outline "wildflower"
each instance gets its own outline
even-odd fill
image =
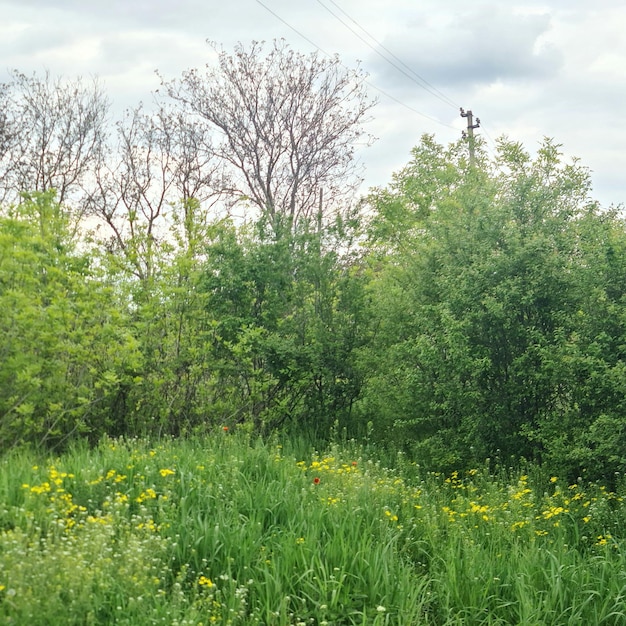
[[[208,588],[212,588],[215,584],[209,578],[204,576],[200,576],[198,583],[200,586]]]
[[[386,608],[384,606],[380,605],[378,606],[377,607],[377,612],[382,613],[386,612]]]
[[[146,500],[151,499],[156,499],[157,495],[153,488],[148,488],[143,492],[136,498],[135,497],[136,502],[141,503],[142,503]]]
[[[229,428],[228,426],[223,426],[222,428],[223,432],[228,432]]]
[[[320,479],[319,477],[315,477],[313,480],[313,482],[316,486],[317,485],[320,483]]]
[[[296,539],[296,544],[300,545],[304,543],[305,541],[306,540],[302,537],[300,537]]]
[[[165,468],[166,469],[161,469],[159,470],[160,474],[162,477],[166,477],[175,473],[173,470]]]
[[[554,476],[550,478],[550,482],[552,483],[556,483],[558,480],[559,479],[555,476]]]

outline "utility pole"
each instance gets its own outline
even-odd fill
[[[474,129],[480,128],[480,119],[476,117],[476,124],[473,120],[473,114],[471,110],[466,111],[462,108],[460,108],[460,113],[461,117],[467,118],[467,133],[463,130],[463,137],[467,139],[469,144],[470,164],[473,167],[475,163],[474,140]]]

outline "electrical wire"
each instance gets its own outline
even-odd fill
[[[461,107],[445,94],[435,87],[416,72],[397,56],[380,42],[353,18],[333,0],[328,0],[375,43],[377,47],[375,47],[366,40],[327,6],[320,0],[316,0],[320,5],[362,41],[371,49],[393,67],[420,87],[449,106],[458,110]],[[379,49],[383,50],[393,59],[398,63],[391,61],[388,57],[381,53]]]
[[[327,56],[332,58],[332,55],[320,47],[290,24],[260,0],[255,1],[281,22],[310,44],[315,48]]]
[[[431,121],[440,125],[454,130],[458,130],[456,127],[441,121],[436,118],[422,112],[400,100],[399,99],[373,84],[369,81],[365,80],[365,84],[377,91],[389,99],[409,110]],[[298,30],[260,0],[255,1],[281,22],[316,49],[329,57],[334,57]]]

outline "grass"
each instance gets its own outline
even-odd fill
[[[206,439],[156,442],[104,440],[94,451],[78,447],[59,458],[37,458],[22,450],[0,459],[0,623],[35,626],[46,624],[210,625],[382,625],[626,624],[625,506],[621,495],[597,485],[562,484],[558,477],[536,478],[513,472],[495,477],[482,468],[446,476],[428,473],[399,457],[390,470],[355,444],[338,445],[320,454],[288,441],[265,443],[226,430]]]

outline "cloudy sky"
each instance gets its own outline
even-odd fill
[[[369,89],[378,102],[368,129],[379,141],[359,155],[366,167],[366,185],[386,185],[392,173],[408,161],[410,150],[424,133],[433,133],[442,144],[455,140],[467,122],[459,116],[459,107],[472,110],[481,120],[480,132],[491,147],[495,138],[504,134],[534,151],[544,136],[554,138],[568,157],[575,156],[591,170],[595,196],[604,206],[626,203],[626,31],[626,3],[622,0],[482,0],[149,0],[0,0],[0,83],[9,80],[11,70],[68,76],[99,77],[116,110],[150,101],[160,82],[155,70],[169,80],[188,68],[199,68],[213,61],[207,39],[231,49],[235,43],[285,38],[297,50],[338,53],[346,66],[353,67],[359,62],[369,74]]]

